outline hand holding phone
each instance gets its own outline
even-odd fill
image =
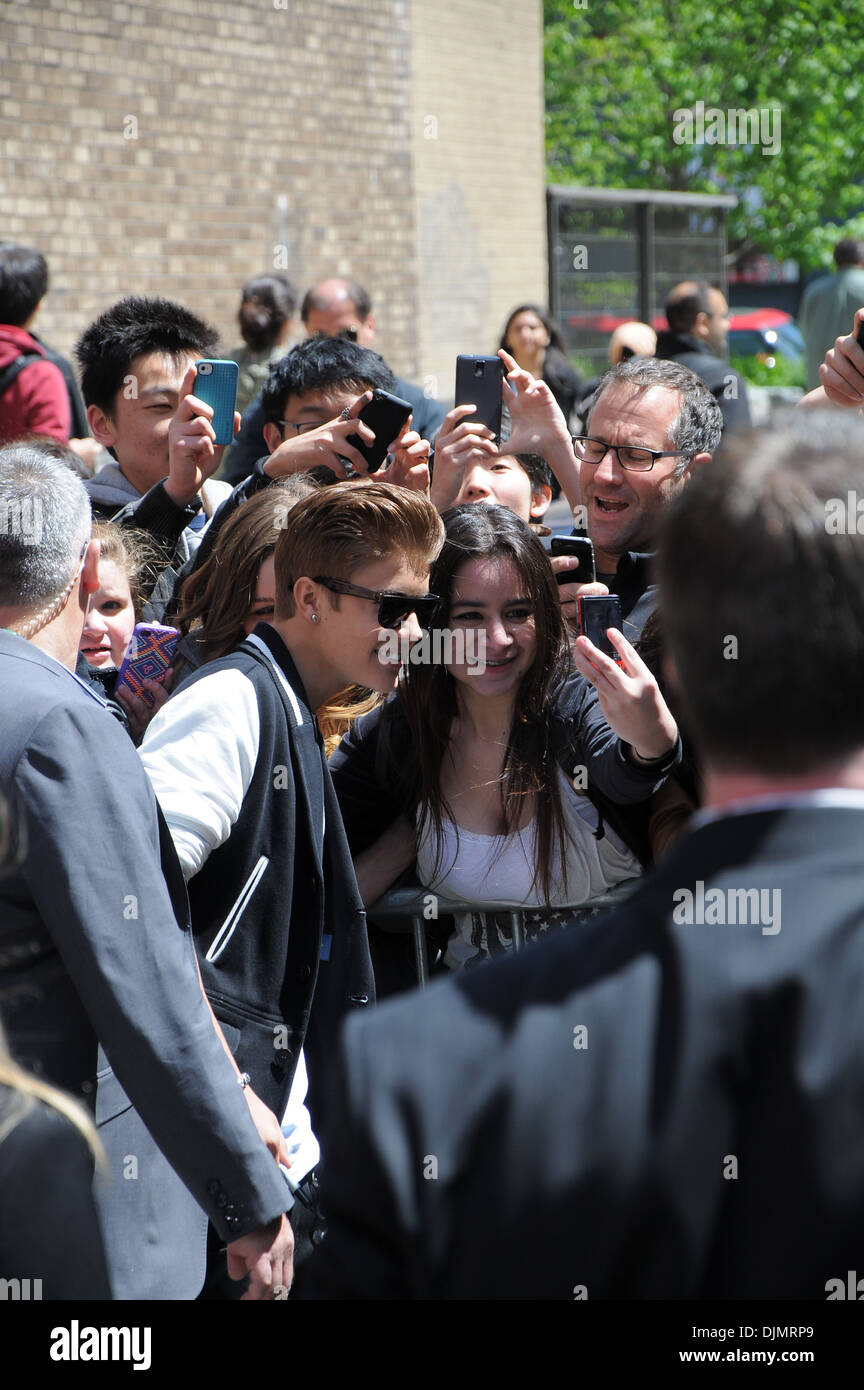
[[[574,662],[578,670],[595,687],[599,704],[610,727],[630,749],[629,759],[638,763],[656,762],[673,752],[678,732],[674,718],[663,697],[656,679],[634,647],[629,643],[621,630],[620,605],[616,594],[605,597],[585,596],[577,600],[584,630],[573,646]],[[616,628],[618,635],[614,649],[606,634],[607,628]],[[592,642],[605,656],[591,650],[584,639]]]
[[[426,496],[429,496],[430,480],[429,464],[431,449],[430,442],[422,438],[416,430],[408,430],[398,439],[385,469],[380,474],[381,480],[419,492]]]
[[[163,684],[181,634],[176,628],[154,623],[140,623],[135,626],[125,657],[119,669],[114,692],[127,688],[150,708],[154,706],[154,698],[143,683],[148,680]]]
[[[215,444],[220,447],[233,443],[239,371],[238,364],[227,360],[203,359],[195,362],[196,376],[193,392],[195,396],[213,409],[212,426],[215,433]]]
[[[230,413],[230,426],[226,423],[228,408],[236,397],[236,363],[199,362],[188,368],[181,385],[179,405],[170,422],[168,433],[168,475],[164,480],[165,493],[177,506],[182,507],[194,502],[203,485],[218,468],[222,454],[222,441],[229,442],[240,419],[232,409]],[[225,390],[210,383],[211,373],[203,368],[220,366],[233,368],[233,373],[228,373],[234,384],[229,386],[222,405],[214,407],[208,398],[217,399]]]
[[[563,555],[576,557],[578,561],[578,569],[569,568],[555,571],[555,579],[559,586],[570,583],[578,584],[593,583],[596,579],[596,569],[593,542],[586,536],[571,536],[567,537],[553,537],[550,542],[550,554],[554,556]]]
[[[491,432],[476,416],[476,408],[472,402],[453,407],[445,416],[435,440],[430,497],[437,509],[442,512],[452,506],[462,487],[466,470],[477,463],[487,464],[499,453]]]
[[[580,634],[586,637],[601,651],[618,664],[622,664],[620,655],[607,636],[607,630],[612,627],[621,632],[622,620],[620,598],[614,594],[602,595],[581,595],[576,599],[578,622]]]
[[[826,353],[819,373],[822,389],[831,403],[846,408],[861,408],[864,404],[864,368],[860,364],[861,352],[864,348],[864,309],[859,309],[856,313],[852,332],[845,338],[840,338]],[[801,404],[808,404],[810,396],[806,396]],[[814,404],[821,403],[818,396]]]
[[[497,356],[458,355],[456,364],[455,405],[473,404],[477,409],[471,423],[481,423],[490,430],[496,444],[500,443],[501,432],[503,364]]]
[[[413,408],[410,403],[384,390],[376,389],[373,393],[372,398],[361,410],[357,418],[371,430],[375,437],[373,443],[367,444],[357,433],[346,436],[346,442],[358,451],[367,462],[369,475],[376,472],[386,458],[390,444],[396,439],[412,414]]]

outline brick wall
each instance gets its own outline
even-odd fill
[[[545,301],[547,297],[543,93],[542,6],[539,0],[523,0],[514,6],[494,0],[418,0],[413,7],[414,106],[413,139],[418,229],[419,351],[424,370],[436,378],[439,396],[452,396],[456,352],[493,353],[510,310],[523,300]]]
[[[424,352],[446,339],[449,358],[462,332],[479,340],[523,283],[515,272],[529,261],[532,293],[543,282],[540,54],[524,52],[539,41],[540,0],[506,11],[491,3],[420,0],[161,0],[157,3],[86,0],[0,2],[0,236],[40,246],[50,262],[53,283],[36,328],[64,352],[93,315],[124,293],[167,294],[212,320],[231,345],[240,284],[247,276],[278,265],[302,287],[327,274],[350,272],[374,294],[381,350],[403,374],[419,375]],[[518,121],[534,125],[520,140],[517,165],[506,152],[507,108],[524,78]],[[439,112],[439,142],[425,140],[419,114]],[[475,56],[467,68],[440,64],[453,49]],[[519,203],[517,236],[495,223],[506,207],[512,216]],[[470,102],[462,87],[472,66],[476,77]],[[492,28],[496,43],[476,46]],[[417,273],[429,278],[421,297]]]

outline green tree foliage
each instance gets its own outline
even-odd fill
[[[864,208],[864,8],[855,3],[843,8],[833,0],[737,0],[724,4],[678,0],[545,0],[546,132],[549,181],[599,187],[632,187],[736,194],[741,202],[728,218],[729,243],[739,248],[757,245],[780,259],[795,258],[807,266],[825,263],[825,247],[843,233],[823,224],[843,224]],[[675,143],[676,111],[694,110],[698,102],[721,111],[780,108],[780,147],[776,154],[763,153],[762,145]]]

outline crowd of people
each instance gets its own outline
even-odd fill
[[[47,286],[45,260],[25,247],[0,247],[0,336],[16,369],[0,387],[0,1023],[0,1169],[12,1222],[0,1234],[0,1277],[42,1279],[47,1297],[66,1298],[73,1241],[77,1298],[221,1300],[288,1296],[333,1298],[682,1297],[816,1297],[864,1232],[861,1026],[831,991],[849,992],[862,967],[864,763],[858,684],[864,650],[864,551],[855,526],[841,536],[821,524],[827,500],[854,492],[863,440],[864,354],[849,323],[792,420],[759,434],[747,430],[746,397],[718,378],[729,315],[720,290],[685,281],[669,295],[667,335],[636,323],[615,334],[605,375],[583,383],[544,307],[521,302],[506,319],[498,351],[504,426],[498,435],[465,400],[447,409],[395,374],[375,349],[371,298],[352,280],[328,279],[299,296],[284,275],[258,275],[242,288],[235,443],[217,446],[212,407],[196,394],[196,361],[217,355],[218,334],[189,308],[165,299],[126,296],[85,327],[76,346],[84,424],[73,428],[73,387],[29,330]],[[425,895],[434,987],[418,994],[411,940],[375,915],[383,895],[406,882]],[[675,905],[698,884],[754,902],[785,892],[783,919],[680,918]],[[360,446],[376,442],[361,413],[376,392],[392,392],[413,408],[375,473]],[[177,629],[168,670],[123,681],[139,633]],[[552,553],[545,518],[555,490],[595,559]],[[55,1141],[71,1153],[65,1182],[43,1202],[47,1171],[27,1155]],[[621,618],[592,641],[583,614],[611,597]],[[529,914],[522,951],[505,904]],[[741,1180],[724,1184],[723,1160],[740,1152]],[[585,911],[610,892],[622,901],[610,916]],[[765,1237],[745,1258],[755,1222]]]

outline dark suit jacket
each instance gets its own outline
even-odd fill
[[[689,368],[702,379],[715,398],[722,412],[724,431],[749,428],[752,424],[746,383],[741,375],[730,366],[729,362],[714,355],[704,341],[694,335],[661,330],[657,336],[656,356],[661,359],[672,359]]]
[[[92,1098],[97,1084],[97,1037],[112,1065],[101,1068],[97,1116],[115,1176],[102,1210],[109,1263],[118,1251],[125,1257],[141,1243],[141,1261],[175,1273],[189,1255],[172,1224],[170,1205],[156,1180],[156,1144],[226,1241],[268,1223],[287,1207],[284,1182],[258,1135],[215,1030],[198,981],[182,876],[152,791],[132,743],[97,695],[63,667],[15,634],[0,630],[0,791],[9,801],[17,838],[17,858],[0,879],[0,1012],[12,1049],[27,1067],[80,1096]],[[149,1202],[154,1220],[145,1232],[137,1203]],[[172,885],[170,894],[160,866],[160,852]]]
[[[804,806],[719,820],[693,831],[619,912],[416,995],[388,1004],[346,1028],[343,1081],[331,1130],[323,1143],[322,1200],[331,1222],[314,1274],[313,1297],[535,1299],[609,1298],[824,1299],[827,1281],[860,1267],[864,1228],[864,808]],[[681,923],[690,890],[699,916],[699,881],[732,904],[731,889],[767,890],[762,926]]]

